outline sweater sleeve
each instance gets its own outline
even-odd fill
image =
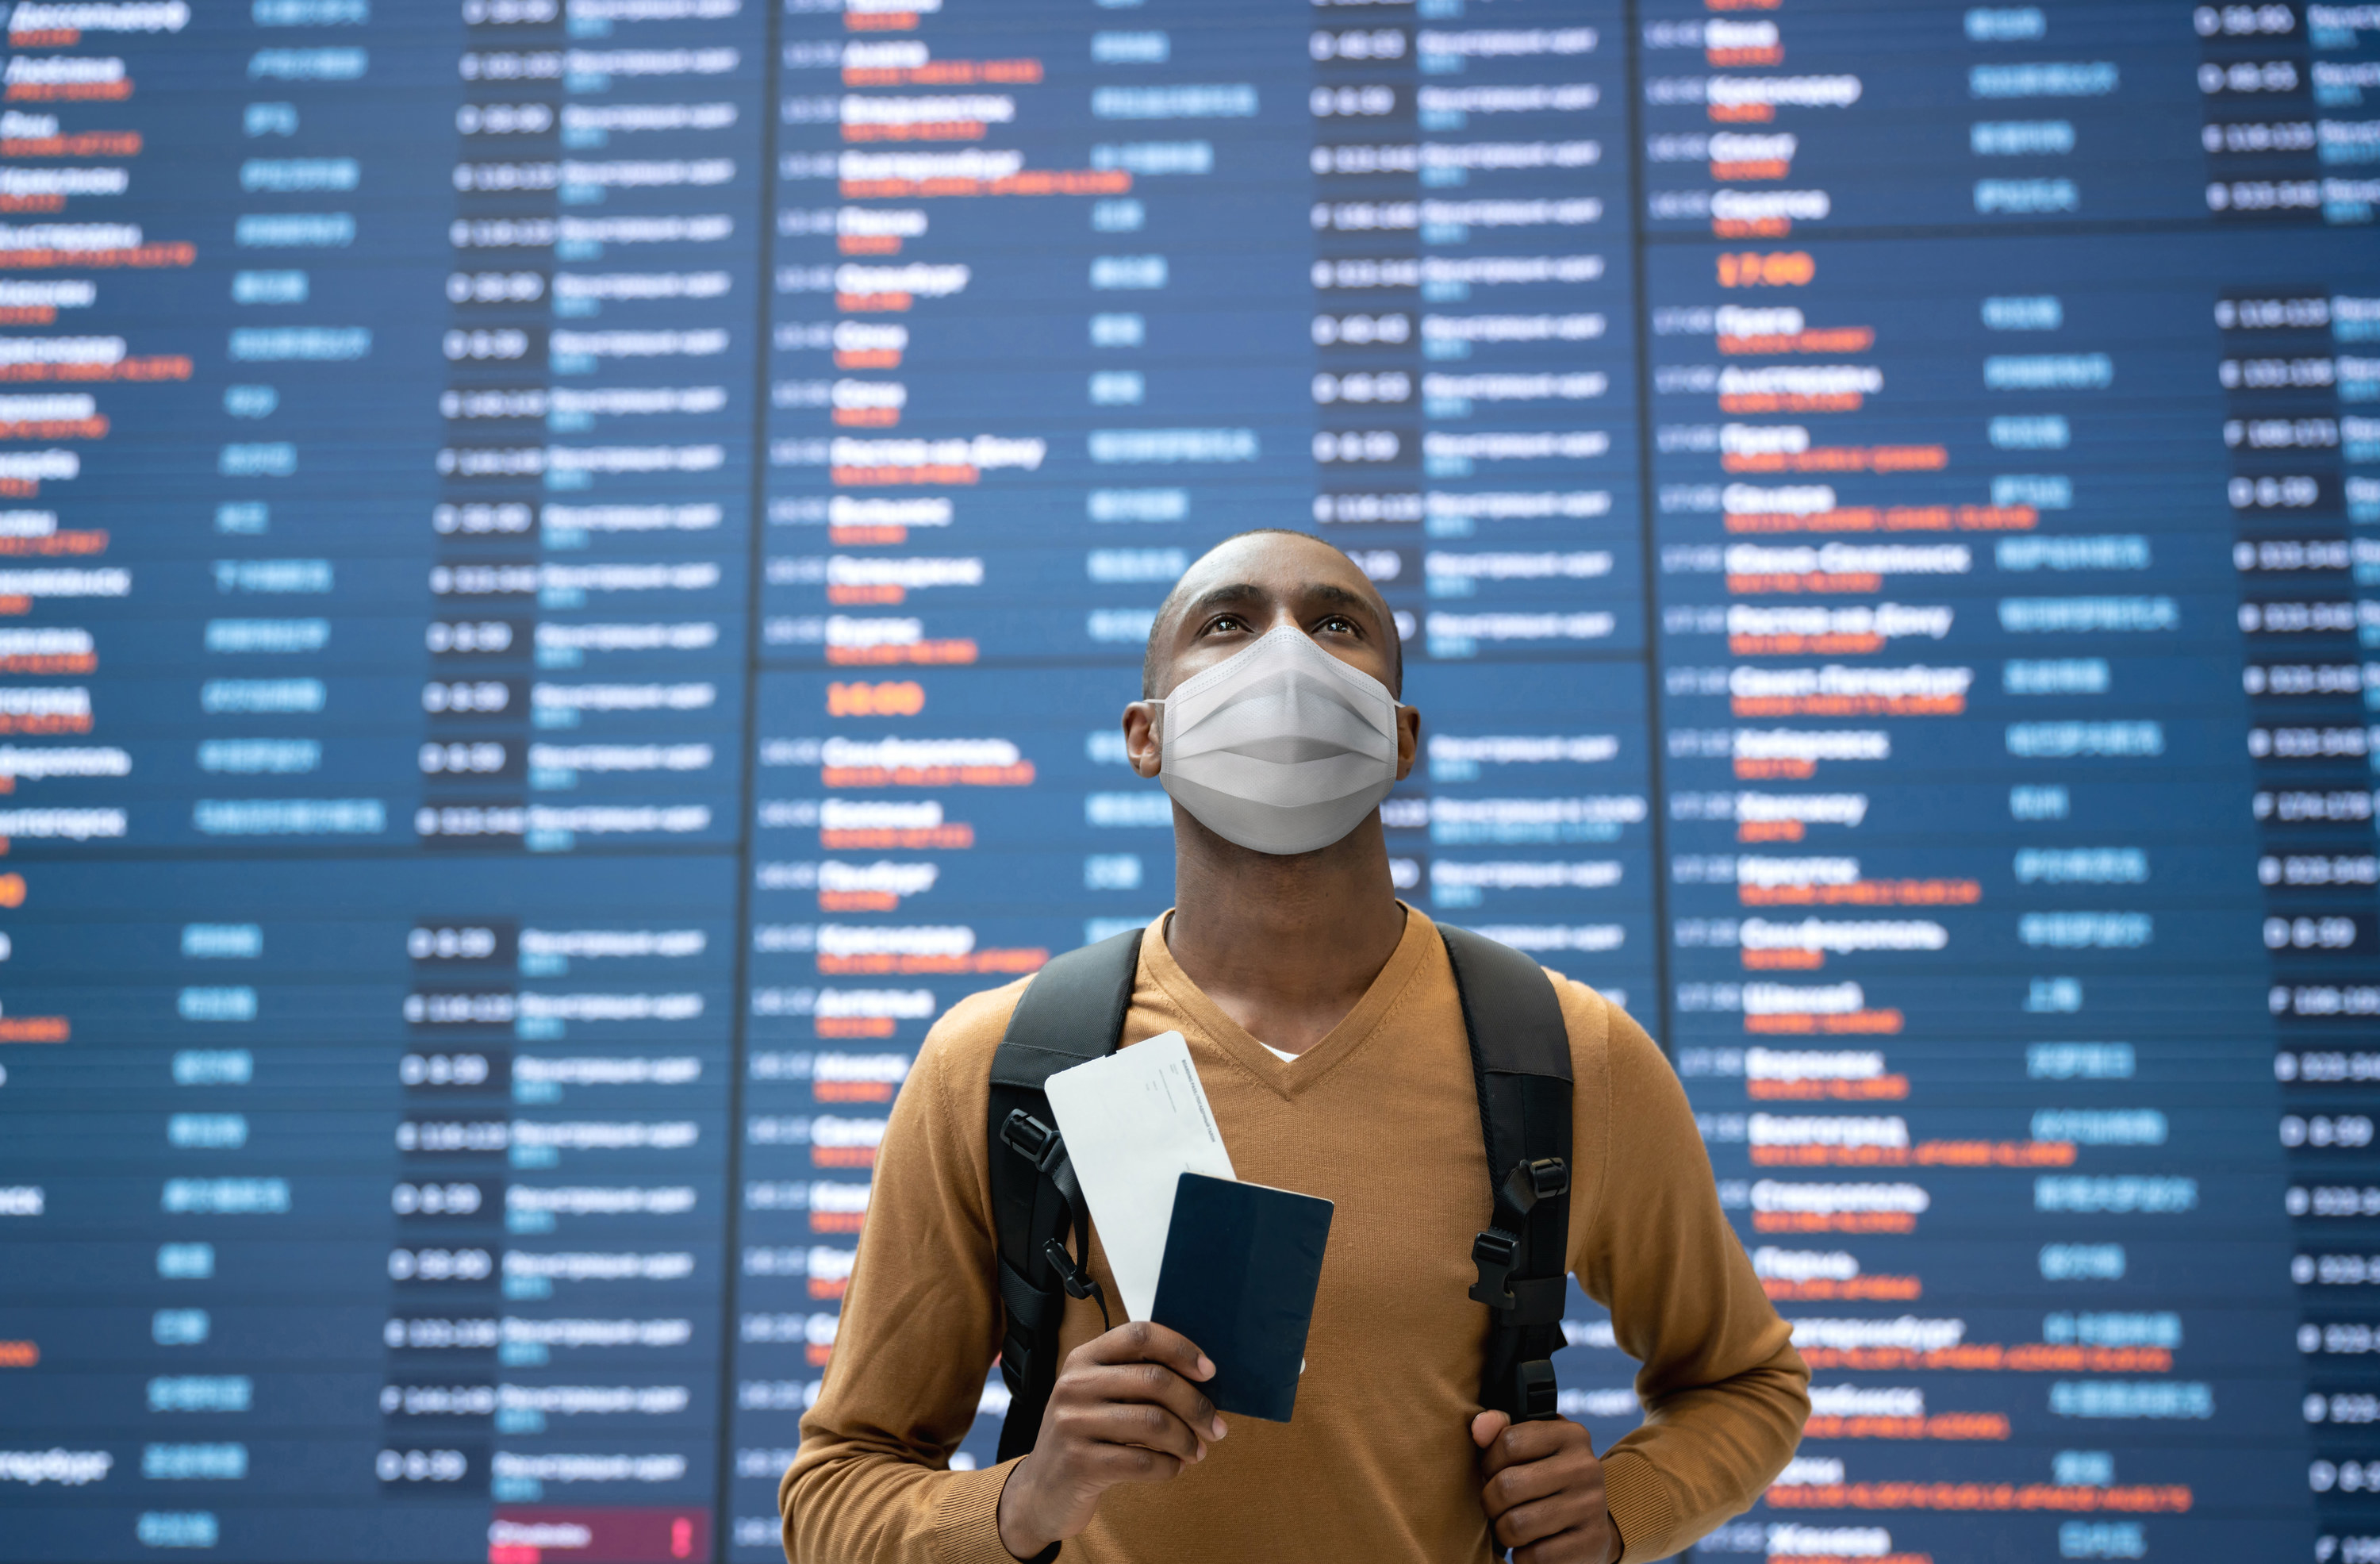
[[[1012,1564],[997,1535],[996,1507],[1012,1461],[981,1471],[951,1472],[947,1462],[974,1423],[1000,1330],[983,1122],[990,1053],[1015,997],[1014,988],[963,1000],[934,1027],[894,1105],[880,1152],[868,1215],[820,1394],[801,1422],[801,1448],[779,1488],[784,1544],[790,1564]]]
[[[1645,1422],[1602,1454],[1609,1509],[1624,1542],[1624,1564],[1668,1557],[1750,1506],[1791,1456],[1809,1411],[1808,1373],[1719,1206],[1712,1171],[1684,1092],[1657,1045],[1633,1019],[1582,986],[1564,981],[1564,1005],[1579,1065],[1575,1131],[1582,1163],[1594,1159],[1591,1202],[1572,1211],[1572,1268],[1585,1292],[1610,1310],[1616,1344],[1641,1364],[1635,1382]]]

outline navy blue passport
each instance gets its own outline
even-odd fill
[[[1221,1411],[1287,1423],[1292,1416],[1333,1205],[1330,1201],[1263,1186],[1186,1172],[1180,1175],[1152,1312],[1153,1320],[1181,1333],[1212,1359],[1218,1372],[1201,1388]]]

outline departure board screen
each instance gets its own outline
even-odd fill
[[[831,1351],[889,1105],[939,1012],[1170,905],[1170,800],[1127,767],[1118,724],[1159,600],[1204,547],[1247,527],[1310,529],[1344,546],[1396,610],[1425,758],[1382,808],[1400,894],[1603,989],[1662,1040],[1694,1103],[1723,1204],[1815,1375],[1808,1436],[1758,1506],[1699,1546],[1787,1564],[2065,1559],[2380,1561],[2380,5],[2038,0],[12,0],[0,88],[0,1561],[213,1558],[243,1564],[763,1564],[781,1553],[775,1493]],[[1609,1317],[1573,1291],[1560,1405],[1607,1447],[1643,1418]],[[1007,1395],[994,1372],[956,1465],[990,1465]]]

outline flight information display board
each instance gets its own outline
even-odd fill
[[[1346,547],[1396,609],[1427,756],[1383,808],[1401,893],[1605,989],[1671,1050],[1746,1250],[1815,1374],[1808,1436],[1761,1505],[1700,1546],[1791,1564],[2085,1558],[2380,1564],[2380,853],[2374,841],[2380,620],[2380,5],[2100,0],[14,0],[0,84],[0,1548],[6,1564],[204,1556],[251,1564],[763,1564],[780,1553],[774,1492],[830,1353],[888,1106],[937,1013],[1169,905],[1171,806],[1126,767],[1116,723],[1163,592],[1207,544],[1256,525],[1314,529]],[[1574,1293],[1560,1405],[1608,1444],[1642,1417],[1608,1318]],[[994,1374],[957,1464],[989,1463],[1006,1396]]]

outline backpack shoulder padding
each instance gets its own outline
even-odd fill
[[[990,1079],[994,1087],[1021,1087],[1038,1093],[1049,1075],[1115,1050],[1135,982],[1142,929],[1134,929],[1052,958],[1030,981],[1011,1017],[993,1062]]]
[[[1556,1416],[1557,1395],[1550,1356],[1565,1343],[1560,1326],[1568,1290],[1567,1248],[1573,1130],[1572,1062],[1567,1027],[1554,983],[1531,957],[1477,934],[1440,925],[1456,982],[1472,1057],[1494,1214],[1473,1248],[1480,1277],[1470,1294],[1492,1311],[1481,1393],[1483,1407],[1504,1411],[1516,1422]]]
[[[991,1063],[987,1153],[999,1261],[998,1279],[1003,1319],[1000,1366],[1012,1399],[998,1448],[1001,1460],[1030,1450],[1055,1382],[1059,1335],[1069,1289],[1049,1251],[1054,1243],[1062,1258],[1065,1234],[1075,1227],[1079,1249],[1087,1242],[1087,1220],[1079,1189],[1055,1131],[1043,1086],[1051,1074],[1115,1051],[1132,999],[1143,931],[1135,929],[1054,958],[1027,984]]]

